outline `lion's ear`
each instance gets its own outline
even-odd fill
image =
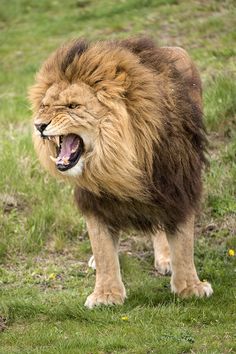
[[[123,87],[124,91],[127,91],[129,88],[131,84],[130,78],[126,71],[120,71],[118,75],[116,77],[116,82],[119,82]]]
[[[102,101],[103,98],[113,98],[113,99],[125,96],[128,89],[130,85],[130,82],[129,77],[126,71],[119,67],[117,67],[114,71],[112,76],[108,79],[98,81],[94,87],[94,88],[98,98]]]
[[[123,67],[117,66],[115,74],[115,80],[116,82],[121,84],[122,86],[126,87],[127,83],[128,76],[127,72],[122,68]]]

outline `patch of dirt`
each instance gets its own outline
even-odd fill
[[[36,267],[40,267],[42,269],[47,269],[51,266],[65,268],[65,269],[69,267],[83,267],[87,265],[87,262],[83,261],[80,260],[68,252],[68,254],[61,254],[49,252],[45,254],[39,255],[34,258],[34,263]]]
[[[219,244],[226,243],[227,240],[232,238],[236,236],[236,218],[234,214],[230,214],[232,215],[228,215],[221,218],[210,218],[206,216],[203,216],[200,221],[196,223],[195,232],[197,238],[200,237],[205,237],[208,239],[213,239],[215,243]]]
[[[75,5],[76,7],[84,9],[82,8],[84,8],[88,7],[91,3],[91,1],[87,0],[77,0],[76,4]]]
[[[2,193],[4,194],[0,194],[0,208],[2,208],[4,213],[8,213],[12,211],[13,210],[20,210],[20,211],[24,210],[27,206],[27,204],[25,200],[24,199],[23,195],[18,195],[20,194],[14,195],[16,194]]]
[[[18,205],[18,203],[16,197],[14,195],[6,194],[0,194],[0,204],[2,207],[4,212],[6,213],[12,211],[13,209],[17,209]]]
[[[7,321],[6,318],[5,318],[1,316],[0,317],[0,333],[7,329],[7,323],[6,325]]]

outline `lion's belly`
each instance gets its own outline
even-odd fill
[[[75,198],[81,212],[85,215],[89,213],[92,213],[101,219],[109,226],[117,230],[126,230],[131,228],[137,230],[147,233],[148,232],[153,232],[157,229],[162,227],[166,228],[166,216],[164,212],[159,209],[158,205],[149,205],[135,201],[122,201],[109,197],[99,198],[93,194],[78,188],[75,191]]]

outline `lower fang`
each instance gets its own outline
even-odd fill
[[[68,158],[64,157],[62,158],[63,164],[68,165],[69,163],[69,162]]]
[[[71,153],[75,153],[77,150],[79,146],[79,144],[77,144],[77,146],[72,149]]]

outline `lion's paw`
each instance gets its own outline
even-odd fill
[[[94,270],[96,270],[96,265],[94,256],[92,255],[89,260],[88,262],[88,266]]]
[[[171,273],[171,265],[169,257],[168,259],[162,260],[157,262],[156,260],[155,263],[155,268],[159,274],[164,275],[170,275]]]
[[[202,282],[199,280],[192,284],[181,288],[177,286],[174,286],[173,283],[171,284],[172,292],[176,293],[181,297],[185,298],[194,296],[199,297],[204,297],[204,296],[208,297],[212,295],[213,294],[213,290],[211,286],[211,284],[206,281],[202,281]]]
[[[126,295],[124,287],[121,289],[114,289],[99,291],[95,290],[93,293],[88,296],[86,301],[84,305],[90,309],[91,309],[96,306],[103,305],[122,305],[125,299]]]

